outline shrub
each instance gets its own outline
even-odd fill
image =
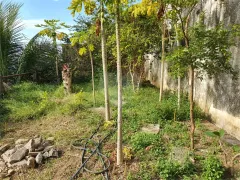
[[[187,177],[193,175],[195,171],[195,168],[193,164],[187,160],[184,164],[181,165],[181,164],[175,161],[165,160],[159,160],[156,167],[157,169],[157,171],[161,179],[171,180],[174,179],[183,179],[184,176],[185,180]]]
[[[133,148],[133,150],[137,151],[142,150],[151,145],[152,145],[156,144],[159,140],[159,136],[154,134],[148,134],[141,132],[140,133],[136,133],[131,139],[131,144]]]
[[[202,162],[203,168],[202,178],[206,180],[218,180],[222,179],[224,172],[224,166],[223,168],[222,164],[218,158],[213,156],[210,156],[208,157]]]

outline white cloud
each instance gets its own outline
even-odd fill
[[[34,26],[38,24],[43,24],[44,23],[44,19],[31,19],[27,20],[23,20],[23,24],[25,29],[40,29],[37,27]]]

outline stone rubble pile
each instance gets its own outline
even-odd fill
[[[0,178],[4,178],[12,175],[17,171],[21,169],[32,168],[34,168],[40,165],[44,162],[44,160],[51,158],[58,158],[59,156],[59,151],[53,146],[54,142],[54,138],[52,137],[48,138],[44,140],[41,136],[35,136],[34,138],[30,139],[19,139],[15,141],[15,145],[11,148],[12,147],[8,144],[7,144],[0,146]]]

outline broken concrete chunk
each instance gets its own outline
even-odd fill
[[[16,152],[17,149],[15,148],[8,150],[4,153],[3,153],[1,157],[2,157],[5,162],[9,162],[10,158],[11,155]]]
[[[6,151],[10,148],[10,145],[8,144],[4,144],[6,145],[2,145],[0,148],[0,153],[4,153]]]
[[[19,139],[16,141],[15,142],[16,145],[23,144],[27,143],[29,140],[30,139]]]
[[[35,159],[37,164],[42,164],[43,157],[42,153],[37,153],[39,154],[35,157],[37,158]]]
[[[42,151],[44,152],[47,152],[53,148],[53,146],[49,146],[45,147],[46,148]]]
[[[2,172],[6,169],[6,165],[4,161],[0,160],[0,172]]]
[[[45,141],[40,145],[43,146],[44,148],[51,145],[51,143],[47,141]]]
[[[19,149],[11,155],[8,162],[11,164],[22,160],[26,155],[28,151],[25,147],[23,147]]]
[[[23,144],[19,144],[15,146],[16,149],[20,149],[25,146]]]
[[[15,172],[13,169],[9,169],[8,172],[8,176],[12,176]]]
[[[13,168],[27,168],[27,160],[24,159],[24,160],[11,164],[9,162],[8,167]]]
[[[24,147],[29,150],[29,152],[33,150],[34,148],[34,140],[32,139],[30,139],[26,145]]]
[[[36,138],[34,140],[34,148],[38,148],[41,144],[42,142],[42,138],[40,137]]]
[[[146,133],[154,134],[158,134],[160,130],[160,128],[159,124],[148,124],[147,126],[143,127],[142,126],[142,131]]]
[[[27,161],[27,164],[28,168],[35,168],[35,158],[31,157],[29,157]]]
[[[34,150],[37,152],[39,152],[44,150],[44,147],[42,146],[40,146],[36,149]]]
[[[45,159],[49,158],[49,153],[48,152],[44,152],[43,155],[44,160]]]
[[[49,153],[49,157],[59,158],[58,157],[58,151],[56,149],[52,148],[51,150],[50,148],[48,155]]]

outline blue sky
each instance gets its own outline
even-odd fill
[[[70,4],[71,0],[13,0],[13,2],[22,3],[23,3],[23,5],[20,11],[20,16],[23,21],[25,28],[23,32],[29,39],[33,37],[38,31],[39,33],[40,28],[35,27],[36,24],[42,24],[44,19],[57,19],[69,25],[73,25],[74,23],[73,18],[70,12],[67,8]],[[60,31],[69,32],[66,30],[62,30]]]

